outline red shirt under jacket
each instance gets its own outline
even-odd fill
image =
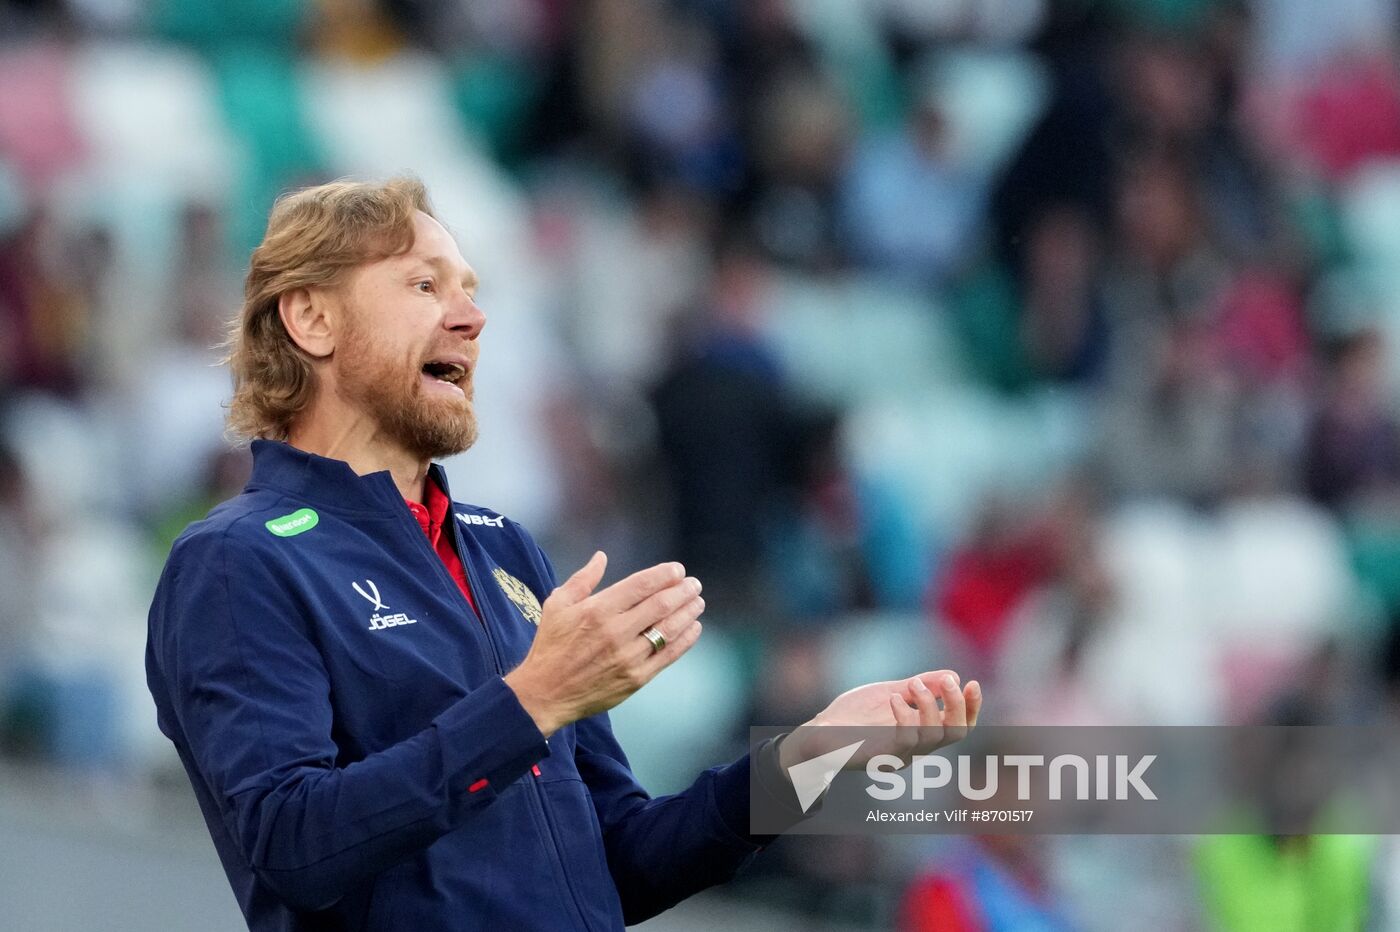
[[[475,612],[476,608],[464,567],[453,545],[450,532],[444,533],[444,523],[451,514],[451,502],[436,483],[429,479],[425,482],[427,502],[423,504],[406,500],[407,505],[427,536],[430,543]]]

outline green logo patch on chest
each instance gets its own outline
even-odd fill
[[[269,520],[265,524],[266,528],[273,534],[280,537],[292,537],[310,530],[318,524],[319,518],[317,512],[309,508],[302,508],[290,514]]]

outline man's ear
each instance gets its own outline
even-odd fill
[[[322,292],[313,293],[309,288],[296,288],[280,295],[278,309],[279,315],[289,335],[301,349],[314,358],[324,358],[330,356],[335,347],[335,335],[327,296]]]

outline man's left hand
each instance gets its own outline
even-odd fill
[[[929,753],[963,738],[977,722],[982,703],[981,686],[974,680],[961,687],[957,674],[949,669],[922,673],[908,679],[870,683],[842,693],[820,713],[783,740],[779,748],[779,764],[785,775],[791,766],[831,750],[842,744],[841,733],[828,736],[820,726],[877,727],[876,738],[867,740],[844,768],[857,770],[877,754],[893,754],[907,763],[916,755]]]

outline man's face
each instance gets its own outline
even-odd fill
[[[472,404],[472,380],[479,351],[477,339],[486,319],[473,300],[478,280],[447,230],[421,211],[415,216],[413,248],[405,254],[366,264],[352,271],[340,288],[345,314],[345,327],[332,354],[336,391],[374,420],[380,430],[417,457],[428,459],[452,455],[470,448],[478,431]]]

